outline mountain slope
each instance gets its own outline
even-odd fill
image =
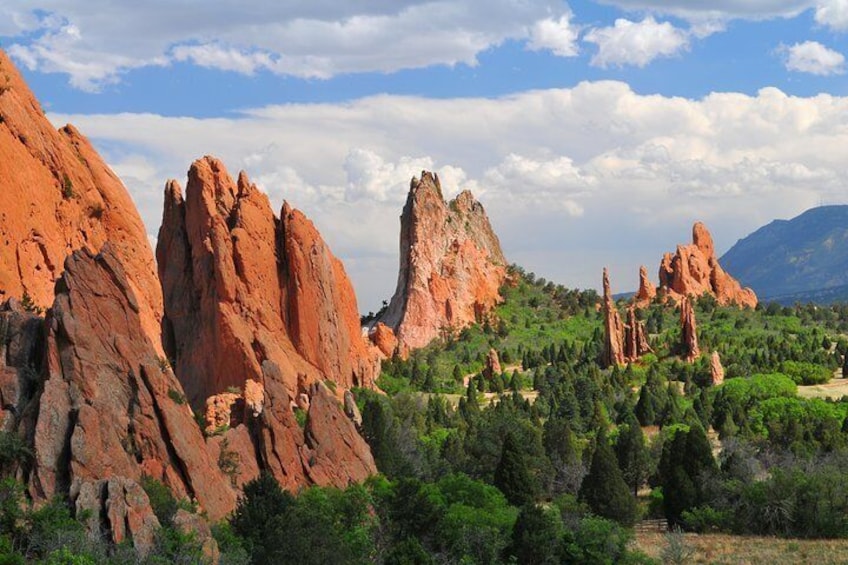
[[[750,286],[762,297],[766,299],[792,294],[806,293],[848,284],[848,204],[813,208],[790,220],[775,220],[735,244],[719,261],[744,285]]]

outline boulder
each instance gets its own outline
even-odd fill
[[[689,298],[684,296],[680,301],[681,347],[683,357],[686,361],[691,363],[700,356],[700,351],[697,334],[697,327],[694,309]]]
[[[501,374],[502,372],[498,354],[496,350],[492,348],[489,351],[487,355],[482,373],[485,378],[490,379]]]
[[[718,351],[713,351],[711,355],[710,364],[711,378],[711,382],[714,387],[720,385],[724,382],[725,374]]]

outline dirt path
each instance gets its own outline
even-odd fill
[[[825,384],[805,386],[798,386],[798,396],[805,398],[827,398],[838,399],[845,395],[848,395],[848,379],[836,378]],[[841,369],[839,373],[841,377]]]

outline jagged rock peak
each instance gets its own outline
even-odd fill
[[[0,188],[0,297],[0,303],[11,297],[20,299],[26,294],[38,307],[47,308],[53,303],[55,282],[61,277],[66,257],[75,250],[84,249],[97,253],[107,240],[112,244],[113,252],[120,257],[138,300],[145,332],[157,345],[162,308],[162,299],[152,252],[142,221],[126,189],[84,136],[73,126],[67,125],[57,131],[45,116],[39,104],[8,56],[0,49]]]
[[[654,352],[649,344],[646,330],[643,322],[638,319],[636,312],[636,305],[631,303],[628,307],[627,312],[627,322],[625,326],[624,341],[624,353],[625,359],[629,362],[633,362],[639,360],[643,355]]]
[[[655,286],[649,278],[647,269],[644,265],[640,267],[639,282],[639,287],[634,297],[634,301],[638,306],[643,307],[649,305],[654,299],[656,297],[657,291]]]
[[[704,294],[714,296],[721,305],[735,304],[741,307],[757,307],[757,295],[749,288],[744,288],[721,268],[716,257],[712,237],[709,231],[700,221],[693,225],[693,243],[689,245],[678,245],[675,253],[666,253],[661,262],[659,270],[660,291],[677,301],[686,296],[699,297]]]
[[[209,397],[233,387],[241,389],[247,379],[260,379],[262,362],[271,361],[281,369],[288,395],[297,396],[299,375],[309,383],[329,378],[343,387],[372,386],[379,369],[376,349],[361,335],[355,293],[340,261],[334,257],[314,226],[301,212],[284,203],[279,219],[273,213],[268,199],[242,171],[235,183],[220,160],[208,156],[194,162],[189,170],[185,201],[175,180],[166,185],[163,219],[157,247],[159,274],[165,297],[164,343],[192,405],[199,409]]]
[[[400,261],[397,287],[387,310],[379,320],[394,331],[402,351],[425,346],[445,329],[457,329],[483,320],[501,299],[499,290],[506,277],[506,260],[483,207],[467,190],[445,203],[438,175],[423,170],[419,178],[413,178],[401,218]]]
[[[57,285],[55,302],[47,317],[46,367],[33,433],[34,467],[30,477],[30,495],[36,500],[48,500],[58,494],[68,495],[79,507],[90,505],[96,517],[107,504],[100,495],[79,499],[84,493],[100,493],[103,481],[121,477],[120,493],[109,493],[109,499],[120,497],[123,504],[146,505],[146,498],[135,495],[143,475],[164,482],[178,498],[195,498],[214,521],[223,518],[234,508],[236,497],[206,449],[204,438],[183,398],[182,388],[169,367],[142,329],[139,302],[120,259],[108,242],[97,256],[86,250],[75,251],[66,261],[64,273]],[[144,513],[143,507],[132,511]]]

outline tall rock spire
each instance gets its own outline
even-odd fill
[[[603,270],[603,301],[602,308],[604,320],[604,347],[602,363],[606,366],[619,365],[625,363],[624,342],[624,327],[618,311],[614,302],[611,291],[608,271],[605,267]]]
[[[497,237],[492,229],[483,207],[467,190],[448,203],[444,201],[439,180],[436,174],[423,171],[420,178],[412,179],[406,204],[401,215],[400,264],[396,290],[386,312],[379,320],[394,331],[403,349],[424,347],[446,328],[461,328],[475,322],[480,322],[501,299],[499,290],[506,277],[506,262]]]

